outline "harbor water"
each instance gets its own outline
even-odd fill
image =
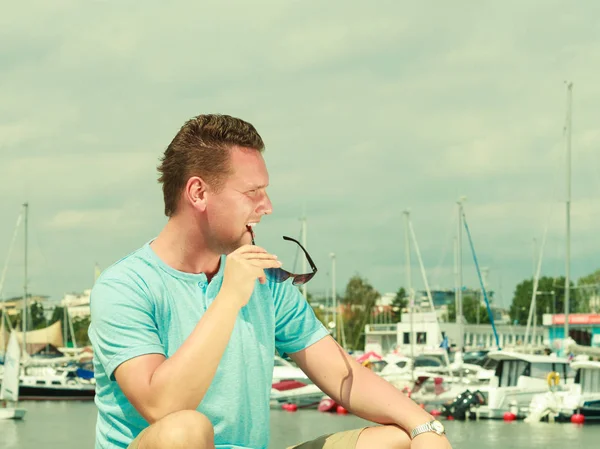
[[[96,418],[96,409],[93,402],[26,402],[20,403],[28,411],[23,421],[0,420],[0,449],[94,449],[94,430]],[[553,424],[541,423],[533,425],[522,422],[484,421],[475,422],[445,421],[446,428],[454,449],[470,449],[491,448],[498,449],[565,449],[591,449],[599,447],[600,435],[600,425],[589,424],[581,426],[569,423],[563,424]],[[273,409],[271,413],[271,443],[268,449],[278,449],[328,433],[360,427],[368,425],[366,421],[351,415],[324,414],[314,410],[302,410],[292,413]]]

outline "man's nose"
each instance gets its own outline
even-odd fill
[[[265,193],[263,202],[262,203],[260,207],[260,212],[264,215],[268,215],[272,213],[272,204],[270,199],[267,193]]]

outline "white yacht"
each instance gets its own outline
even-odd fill
[[[511,412],[515,418],[526,418],[530,403],[534,396],[548,392],[548,377],[550,373],[557,373],[562,383],[560,388],[566,388],[574,382],[572,371],[566,358],[542,355],[535,355],[506,351],[493,351],[488,354],[489,358],[498,362],[495,372],[487,386],[476,387],[460,395],[454,402],[445,405],[443,413],[458,419],[473,415],[479,418],[496,419],[503,419],[505,412]]]
[[[415,383],[411,390],[411,397],[415,402],[428,406],[439,406],[451,402],[458,396],[467,389],[480,388],[489,384],[490,377],[486,368],[476,364],[464,363],[461,351],[450,354],[450,365],[445,365],[445,356],[431,352],[415,358]],[[437,360],[438,364],[432,363]]]
[[[95,395],[95,379],[85,379],[79,376],[76,367],[64,367],[48,365],[44,366],[30,366],[24,365],[20,378],[20,398],[30,400],[93,400]]]
[[[301,380],[306,382],[308,378],[304,372],[299,368],[292,363],[278,356],[274,357],[273,379],[272,383],[276,383],[287,380]]]
[[[279,407],[285,404],[294,404],[298,407],[308,407],[317,406],[325,394],[315,385],[311,382],[307,375],[299,368],[290,362],[278,356],[275,356],[274,363],[273,376],[271,392],[271,407]]]
[[[544,420],[553,421],[568,421],[574,413],[580,413],[584,416],[586,421],[600,421],[600,362],[596,361],[583,360],[571,362],[571,368],[577,371],[574,383],[559,389],[550,387],[547,392],[534,396],[529,407],[529,413],[525,422],[536,422]]]

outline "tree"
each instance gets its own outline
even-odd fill
[[[39,302],[33,302],[30,306],[29,311],[28,324],[29,330],[41,329],[47,326],[47,322],[44,313],[44,309],[43,305]]]
[[[88,332],[89,325],[91,320],[89,316],[81,318],[79,317],[72,319],[73,329],[75,334],[75,338],[78,346],[86,346],[91,344],[89,339]]]
[[[44,313],[44,308],[41,302],[34,301],[29,305],[27,313],[27,331],[39,329],[46,327],[46,319]],[[16,328],[23,329],[23,315],[22,310],[19,310],[19,313],[14,315],[10,317],[11,325]]]
[[[565,277],[560,277],[556,278],[544,276],[539,279],[537,291],[538,291],[536,299],[536,315],[537,323],[541,323],[543,313],[564,313],[564,293]],[[527,323],[533,292],[533,279],[531,278],[523,281],[517,285],[510,309],[510,316],[513,321],[523,325]],[[573,283],[571,281],[570,312],[571,313],[577,310],[577,302],[576,291],[573,287]]]
[[[402,287],[400,287],[396,294],[396,295],[392,303],[392,322],[396,323],[401,321],[402,310],[408,306],[408,300],[405,289]]]
[[[475,296],[470,295],[462,297],[463,309],[463,315],[467,323],[474,324],[478,322],[481,324],[486,324],[491,322],[489,316],[486,305],[482,304],[483,300]],[[448,322],[456,322],[456,306],[453,300],[448,306]]]
[[[589,275],[583,277],[578,280],[578,311],[583,312],[597,312],[600,304],[598,304],[600,296],[600,270],[597,270]]]
[[[52,316],[49,323],[53,323],[57,321],[62,321],[64,317],[64,308],[60,306],[55,306],[53,310]]]
[[[366,280],[355,274],[349,281],[346,287],[345,294],[342,299],[343,305],[343,324],[347,343],[350,349],[356,350],[360,348],[364,348],[364,328],[369,321],[375,304],[380,295]]]
[[[317,306],[316,307],[312,307],[316,317],[317,317],[326,328],[328,328],[328,324],[327,324],[324,310],[321,307]]]
[[[315,295],[310,292],[307,292],[307,301],[312,308],[316,316],[322,323],[325,327],[329,329],[327,319],[330,318],[331,313],[328,309],[330,306],[331,298],[327,297],[323,295]]]

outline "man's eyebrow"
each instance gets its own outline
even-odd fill
[[[248,190],[255,190],[264,189],[268,187],[269,186],[268,182],[267,184],[255,185],[250,185],[246,188],[248,188]]]

